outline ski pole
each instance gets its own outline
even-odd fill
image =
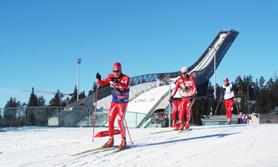
[[[239,110],[239,108],[236,100],[234,100],[235,105],[236,105],[238,115],[240,113]]]
[[[169,109],[168,116],[168,122],[169,126],[167,127],[171,128],[171,102],[169,102],[169,106],[168,111]],[[172,94],[171,87],[171,81],[172,80],[168,79],[169,87],[169,95],[171,98],[171,92]]]
[[[218,104],[215,110],[213,115],[215,115],[217,112],[219,106],[221,102],[221,100],[223,96],[223,94],[221,94],[221,96],[219,100]]]
[[[128,132],[129,138],[132,145],[134,144],[131,138],[128,126],[126,121],[125,119],[126,128]]]
[[[134,144],[131,138],[131,137],[128,126],[126,120],[127,119],[124,119],[125,123],[128,133],[130,141],[132,145]],[[130,80],[129,85],[130,88],[130,85],[132,81],[133,80]],[[126,108],[127,108],[127,107],[126,106]],[[126,110],[126,112],[127,112],[127,111]]]
[[[190,117],[192,121],[192,123],[194,126],[195,122],[193,115],[192,108],[195,102],[195,98],[193,98],[193,100],[191,102],[189,110],[190,110]]]
[[[97,106],[98,94],[98,85],[97,85],[95,93],[94,101],[95,105],[92,106],[94,106],[94,110],[92,111],[93,117],[92,116],[93,121],[92,119],[93,123],[93,129],[92,142],[94,142],[95,128],[95,124],[96,120],[95,119],[95,115],[97,110]]]

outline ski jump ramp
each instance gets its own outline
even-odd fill
[[[177,77],[181,74],[178,70],[177,72],[163,73],[157,73],[142,75],[131,78],[131,86],[130,97],[127,109],[126,118],[127,122],[130,127],[142,127],[146,116],[152,114],[157,108],[162,103],[166,104],[165,100],[168,100],[167,95],[169,96],[169,83],[168,81]],[[226,53],[236,38],[238,34],[238,32],[234,30],[227,31],[220,31],[214,39],[209,46],[195,63],[189,67],[189,73],[195,76],[197,87],[198,95],[201,96],[207,94],[207,88],[209,80],[214,72],[214,68],[217,68]],[[100,98],[98,102],[98,108],[109,109],[110,105],[111,98],[110,94],[109,87],[101,88],[98,95]],[[93,101],[94,94],[76,103],[71,104],[71,107],[93,107],[92,103]],[[166,108],[165,104],[162,108]]]
[[[143,93],[139,96],[137,97],[133,100],[128,103],[127,111],[126,115],[126,119],[127,123],[130,127],[142,127],[143,122],[142,122],[146,116],[156,110],[156,108],[161,102],[161,101],[165,99],[165,98],[169,93],[169,86],[167,85],[163,86],[156,87],[150,90]]]

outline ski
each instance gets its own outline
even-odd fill
[[[114,154],[125,150],[128,149],[133,148],[130,146],[128,146],[124,149],[120,149],[117,145],[116,149],[111,152],[108,153],[103,155],[102,157],[104,157],[109,156]]]
[[[150,134],[157,134],[169,132],[178,131],[175,129],[169,129],[171,130],[167,130],[155,132],[151,132]]]
[[[177,124],[174,124],[170,127],[173,129],[162,131],[150,133],[152,134],[156,134],[168,132],[175,131],[181,131],[177,129],[179,129],[181,124],[179,123],[175,123]]]
[[[193,130],[191,129],[190,127],[189,129],[179,130],[179,133],[188,132]]]
[[[158,134],[162,133],[171,132],[177,131],[179,133],[190,131],[192,130],[190,127],[189,129],[179,130],[173,129],[161,131],[149,133],[152,134]]]
[[[92,153],[91,152],[95,154],[100,152],[112,150],[119,148],[117,146],[109,147],[108,148],[101,146],[102,147],[98,147],[93,149],[89,149],[75,154],[70,155],[73,156],[77,156],[88,153]]]

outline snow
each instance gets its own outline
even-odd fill
[[[160,102],[161,98],[167,93],[169,92],[169,87],[167,84],[166,86],[162,86],[154,88],[143,93],[137,97],[133,100],[128,103],[127,111],[130,112],[130,111],[139,113],[143,113],[145,114],[149,113],[158,102]]]
[[[12,128],[0,129],[0,166],[7,167],[20,166],[24,167],[35,166],[64,166],[100,166],[151,167],[186,166],[201,167],[205,166],[224,167],[252,167],[256,166],[265,167],[275,167],[278,163],[277,154],[278,156],[278,125],[272,124],[267,124],[263,125],[241,125],[219,126],[212,126],[192,127],[191,131],[179,133],[175,131],[153,134],[155,132],[168,130],[167,128],[129,129],[134,143],[131,148],[111,155],[103,156],[111,151],[94,154],[90,152],[74,156],[73,155],[92,148],[95,148],[103,144],[108,138],[95,138],[94,142],[91,141],[92,128],[50,128],[34,127]],[[120,136],[115,136],[115,144],[119,144],[120,140]],[[97,128],[96,132],[107,129],[105,128]],[[130,145],[129,138],[127,143]]]

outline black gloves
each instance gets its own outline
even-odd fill
[[[169,101],[171,104],[173,100],[173,96],[170,96]]]
[[[119,83],[119,81],[115,78],[111,77],[110,80],[115,83]]]
[[[96,73],[96,78],[99,80],[101,80],[101,75],[98,73]]]
[[[190,96],[192,97],[189,97],[189,101],[192,102],[195,97],[194,96]]]

